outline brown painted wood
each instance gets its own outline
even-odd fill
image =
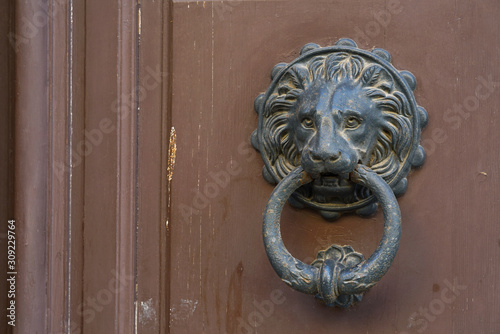
[[[85,80],[86,130],[96,132],[96,143],[92,144],[92,151],[87,153],[85,159],[85,170],[84,275],[83,279],[85,308],[83,332],[88,333],[104,332],[109,333],[133,333],[135,325],[136,285],[135,267],[137,211],[136,213],[137,162],[137,107],[136,98],[137,76],[136,55],[137,41],[137,9],[135,1],[86,1],[86,64]]]
[[[195,2],[176,1],[173,10],[173,90],[172,123],[177,129],[177,163],[172,186],[172,218],[171,333],[235,333],[339,332],[354,333],[448,333],[484,333],[500,331],[500,310],[497,302],[499,277],[498,176],[496,170],[499,135],[495,128],[500,97],[498,83],[480,91],[485,97],[473,105],[476,89],[488,75],[500,83],[497,19],[500,9],[497,2],[407,1],[342,2],[330,1],[302,2],[293,1]],[[262,211],[272,188],[261,177],[262,160],[247,143],[257,121],[252,100],[269,85],[269,72],[276,63],[293,60],[303,45],[310,42],[328,45],[342,37],[354,38],[362,48],[382,47],[391,52],[396,68],[410,70],[418,79],[417,101],[430,112],[430,126],[422,133],[429,156],[424,168],[411,174],[409,191],[400,201],[404,222],[401,248],[389,273],[355,308],[345,311],[328,309],[310,297],[291,290],[280,281],[268,263],[262,244],[261,229]],[[335,242],[350,244],[365,254],[371,254],[380,239],[383,221],[380,213],[370,219],[347,217],[331,225],[312,212],[294,210],[287,206],[281,219],[285,243],[297,258],[311,260],[317,251]],[[461,114],[446,114],[457,103],[472,109]],[[260,308],[274,297],[278,301],[267,313]],[[449,291],[454,280],[456,296]]]
[[[30,34],[22,23],[22,18],[33,17],[36,10],[32,2],[17,3],[16,14],[16,33],[23,34],[30,38],[19,47],[16,57],[15,145],[15,217],[18,231],[16,242],[20,246],[17,252],[18,274],[15,287],[23,292],[16,299],[16,310],[17,324],[14,332],[23,333],[47,330],[46,310],[47,306],[47,285],[45,279],[47,275],[47,238],[49,234],[46,229],[48,221],[47,216],[49,205],[47,195],[49,173],[48,162],[49,124],[49,98],[47,86],[48,76],[47,72],[49,55],[47,45],[47,27],[36,29]],[[37,36],[32,35],[37,32]]]
[[[71,182],[71,198],[68,208],[68,230],[72,231],[68,238],[68,249],[67,270],[69,274],[68,281],[68,312],[66,316],[66,322],[65,331],[71,333],[77,333],[84,328],[82,309],[85,285],[83,281],[84,273],[84,210],[85,168],[85,157],[80,164],[76,164],[74,157],[80,148],[81,142],[85,140],[85,88],[86,84],[85,75],[86,42],[85,33],[86,26],[85,17],[85,3],[73,1],[69,13],[72,17],[70,35],[67,40],[72,41],[71,46],[70,60],[71,72],[67,74],[71,82],[70,88],[71,94],[70,98],[72,111],[71,118],[71,131],[68,137],[68,143],[71,143],[71,151],[66,155],[67,166],[72,165]]]
[[[82,70],[82,46],[84,42],[80,35],[75,37],[73,33],[81,31],[82,24],[79,7],[77,15],[69,2],[51,2],[45,6],[42,2],[33,1],[16,5],[16,30],[10,41],[16,53],[15,171],[15,218],[18,224],[17,235],[18,256],[17,303],[15,332],[22,333],[42,332],[61,333],[70,331],[72,326],[78,326],[77,308],[82,304],[81,293],[82,216],[83,165],[75,164],[71,157],[77,141],[83,139],[83,118],[81,98]]]
[[[78,283],[71,281],[70,273],[72,269],[77,270],[72,262],[73,254],[77,259],[82,249],[74,249],[72,234],[81,234],[81,224],[78,228],[81,216],[81,210],[71,210],[75,203],[75,197],[81,196],[78,185],[78,179],[82,169],[77,167],[74,169],[68,168],[71,152],[68,148],[73,146],[72,132],[84,125],[83,120],[76,111],[73,99],[72,80],[70,76],[71,71],[79,67],[73,65],[73,50],[68,45],[67,41],[70,36],[71,27],[70,16],[71,6],[67,3],[54,3],[47,5],[45,12],[43,6],[37,3],[31,21],[35,22],[41,16],[45,19],[39,23],[46,22],[48,53],[47,66],[49,79],[48,96],[48,145],[47,149],[48,167],[47,185],[49,190],[47,194],[47,238],[46,243],[47,307],[52,313],[46,319],[47,332],[60,333],[66,331],[70,324],[70,304],[74,297],[78,298]],[[54,20],[50,20],[48,13],[53,13]]]
[[[36,1],[16,6],[17,34],[26,33],[22,21],[46,17],[26,43],[21,43],[17,54],[16,119],[16,216],[19,226],[18,244],[22,245],[19,250],[18,307],[16,332],[21,333],[131,333],[136,331],[138,287],[136,277],[136,250],[138,218],[138,155],[139,65],[137,53],[139,42],[139,8],[136,1],[117,1],[108,3],[55,1],[50,3],[48,19],[47,9],[41,14],[41,3]],[[151,231],[155,235],[160,243],[159,231]],[[155,290],[155,303],[161,294]],[[161,268],[159,260],[153,267]],[[160,113],[160,117],[159,130],[163,127]],[[144,122],[151,122],[148,117],[143,117]],[[155,67],[147,62],[143,66]],[[156,207],[154,214],[161,211]]]
[[[497,23],[500,7],[494,0],[473,3],[465,1],[316,1],[212,1],[208,2],[115,0],[55,1],[49,3],[59,11],[15,53],[16,85],[9,98],[15,99],[14,127],[15,171],[15,215],[19,228],[18,324],[15,333],[332,333],[495,333],[500,331],[499,278],[498,176],[495,167],[499,160],[496,127],[500,82]],[[253,99],[270,84],[269,72],[276,63],[293,60],[305,43],[333,44],[340,37],[354,38],[362,48],[382,47],[391,52],[396,68],[410,70],[418,78],[417,101],[429,111],[430,122],[422,137],[429,156],[423,168],[412,173],[408,192],[399,200],[404,222],[401,248],[390,271],[360,304],[349,310],[330,310],[313,298],[288,289],[276,276],[266,258],[261,238],[262,211],[272,188],[261,177],[262,160],[249,144],[250,133],[256,128],[257,116],[253,110]],[[317,251],[333,243],[350,244],[366,255],[375,250],[383,230],[381,213],[369,219],[346,216],[336,223],[327,223],[313,212],[286,207],[281,221],[285,244],[298,259],[311,262]],[[15,2],[16,31],[22,33],[24,19],[34,17],[41,2]],[[177,151],[170,150],[171,127],[175,128]],[[9,170],[2,165],[0,177],[6,178]],[[0,73],[11,73],[2,62]],[[496,83],[485,86],[488,75]],[[449,291],[455,280],[455,295]]]

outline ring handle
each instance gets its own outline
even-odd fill
[[[384,229],[382,238],[375,252],[366,260],[350,246],[343,246],[333,245],[326,250],[319,252],[316,260],[310,265],[306,264],[292,256],[286,248],[281,237],[280,226],[280,220],[281,212],[285,203],[294,191],[313,180],[310,175],[299,166],[279,182],[270,197],[266,206],[263,223],[263,237],[267,255],[275,271],[284,282],[296,290],[309,294],[315,294],[329,306],[337,306],[348,307],[361,299],[363,293],[378,282],[388,270],[398,250],[401,236],[401,217],[400,210],[392,189],[379,175],[364,165],[357,165],[354,171],[349,174],[352,181],[368,188],[378,200],[382,208],[384,217]]]

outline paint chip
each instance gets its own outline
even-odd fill
[[[177,147],[176,146],[176,132],[174,127],[171,127],[169,143],[168,158],[167,177],[169,182],[171,182],[173,175],[175,164]]]
[[[197,300],[184,299],[180,299],[180,304],[174,306],[170,309],[171,319],[174,320],[186,320],[190,318],[193,314],[196,309],[198,302]]]
[[[143,301],[140,302],[139,322],[144,325],[152,321],[156,322],[156,311],[153,305],[153,301],[151,297],[150,299],[145,302]]]

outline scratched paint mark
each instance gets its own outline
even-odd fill
[[[156,322],[156,318],[157,316],[156,311],[153,305],[153,301],[151,297],[150,299],[145,302],[143,301],[140,302],[140,307],[139,322],[143,325],[145,325],[151,321]]]
[[[170,216],[171,204],[171,190],[170,192],[171,183],[175,166],[177,149],[176,142],[176,132],[174,127],[172,125],[170,132],[169,144],[168,151],[167,177],[168,198],[167,203],[167,209]],[[167,219],[166,224],[165,223],[167,231],[169,230],[169,223]]]
[[[142,16],[141,7],[139,7],[138,10],[138,34],[140,37],[141,33],[142,21]]]
[[[172,179],[175,165],[176,157],[176,153],[177,149],[176,144],[176,132],[174,127],[171,127],[169,145],[168,161],[167,174],[167,175],[169,183]]]
[[[198,302],[197,300],[181,299],[180,303],[179,304],[172,307],[171,306],[170,312],[171,318],[173,321],[178,320],[188,320],[193,314],[196,309]]]

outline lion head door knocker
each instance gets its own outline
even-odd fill
[[[363,293],[378,282],[390,267],[398,248],[401,234],[401,218],[396,196],[402,195],[407,189],[407,176],[411,168],[421,166],[425,159],[424,149],[419,145],[421,129],[427,124],[427,114],[424,108],[417,105],[413,93],[416,87],[416,78],[409,72],[396,70],[391,64],[390,54],[383,49],[361,50],[351,39],[341,39],[333,47],[320,47],[314,43],[304,46],[299,57],[289,64],[279,63],[272,71],[272,82],[267,91],[256,98],[255,108],[259,115],[258,128],[252,135],[252,144],[261,153],[264,163],[263,176],[269,183],[277,184],[267,204],[264,215],[263,234],[267,255],[274,269],[284,282],[295,289],[308,294],[314,294],[328,305],[347,307],[361,299]],[[376,251],[366,260],[350,246],[333,245],[326,250],[319,252],[315,261],[309,265],[294,258],[284,246],[280,231],[280,214],[287,199],[294,207],[316,209],[325,219],[335,220],[344,212],[354,212],[362,216],[372,215],[377,209],[377,202],[381,205],[385,219],[383,237]]]

